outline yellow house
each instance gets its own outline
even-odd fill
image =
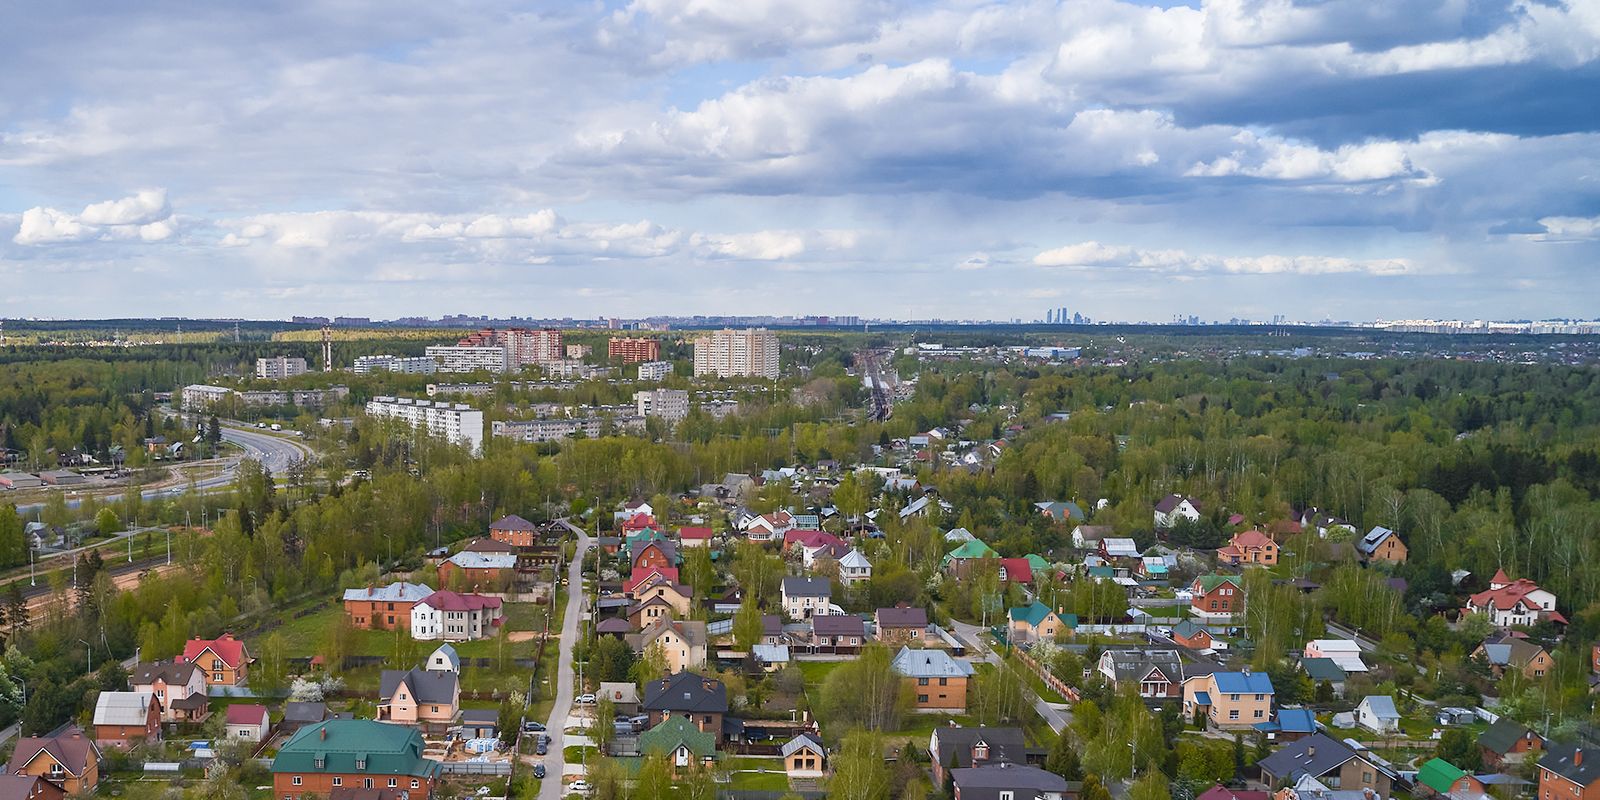
[[[381,721],[424,727],[433,730],[445,728],[454,723],[459,706],[459,680],[453,671],[405,670],[384,670],[381,675],[377,718]]]
[[[675,673],[698,668],[707,662],[707,632],[705,622],[659,619],[652,623],[638,635],[636,650],[642,653],[652,645],[659,645],[669,671]]]
[[[1184,714],[1192,719],[1197,713],[1202,714],[1212,727],[1224,729],[1248,729],[1256,724],[1269,721],[1272,717],[1274,690],[1269,677],[1263,673],[1239,672],[1217,672],[1188,679],[1184,682]]]
[[[18,741],[6,770],[8,774],[40,777],[59,785],[69,795],[86,795],[93,792],[98,783],[100,751],[91,738],[78,726],[73,724],[54,737],[26,737]]]

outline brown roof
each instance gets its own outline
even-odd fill
[[[149,685],[159,680],[169,685],[186,685],[198,668],[194,663],[178,663],[163,661],[158,662],[140,663],[136,665],[130,677],[131,684],[135,686]]]
[[[903,608],[879,608],[876,612],[876,620],[879,628],[925,628],[929,625],[926,609],[921,607],[909,607]]]
[[[82,776],[89,763],[89,758],[98,758],[98,751],[91,739],[87,737],[79,727],[72,725],[64,729],[59,735],[52,737],[26,737],[19,740],[7,769],[11,773],[21,772],[42,753],[47,753],[73,775]]]
[[[57,786],[52,793],[50,789],[41,788],[40,783],[51,787],[55,786],[41,777],[28,775],[0,775],[0,800],[35,800],[39,797],[58,797],[63,796],[62,790]]]

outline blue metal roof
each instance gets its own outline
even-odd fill
[[[1263,673],[1231,672],[1215,672],[1213,678],[1219,692],[1230,694],[1273,694],[1274,690],[1269,677]]]

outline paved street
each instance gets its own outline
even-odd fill
[[[1005,668],[1000,657],[987,646],[982,636],[983,628],[958,621],[952,620],[952,629],[957,637],[969,648],[970,654],[1000,668]],[[1070,712],[1060,709],[1044,701],[1025,680],[1023,686],[1023,693],[1033,706],[1037,712],[1056,733],[1063,731],[1070,722]]]
[[[546,723],[548,734],[551,738],[548,754],[544,760],[547,778],[541,783],[540,800],[557,800],[565,795],[561,778],[566,767],[563,750],[566,745],[563,732],[572,707],[576,676],[572,661],[579,626],[587,601],[583,588],[583,559],[593,540],[580,529],[575,554],[569,565],[568,584],[568,601],[562,626],[556,695],[550,718]]]

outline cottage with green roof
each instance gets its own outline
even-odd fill
[[[694,723],[681,716],[674,716],[667,719],[639,736],[638,745],[640,752],[645,755],[665,755],[675,770],[702,764],[709,766],[716,758],[716,738],[713,734],[701,731]]]
[[[1055,639],[1059,632],[1066,631],[1069,635],[1077,624],[1076,615],[1063,615],[1040,602],[1036,601],[1029,605],[1010,608],[1008,633],[1013,641],[1019,642]]]
[[[1422,765],[1417,774],[1416,785],[1419,796],[1482,796],[1486,790],[1484,784],[1468,773],[1440,758],[1433,758]]]
[[[416,800],[426,800],[433,796],[440,773],[440,762],[423,757],[424,743],[422,735],[412,727],[355,719],[335,719],[304,727],[280,748],[272,764],[274,797],[295,799],[327,796],[336,788],[403,790]]]
[[[1213,574],[1197,576],[1190,587],[1191,597],[1191,611],[1197,617],[1206,621],[1227,620],[1244,613],[1244,597],[1241,580],[1238,576]]]
[[[964,542],[958,547],[946,554],[942,562],[942,569],[959,574],[964,574],[971,561],[982,559],[998,559],[1000,554],[978,539],[973,539]]]

